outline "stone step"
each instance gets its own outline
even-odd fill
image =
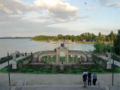
[[[0,86],[0,90],[9,90],[9,87],[7,86]]]
[[[83,86],[77,85],[37,85],[39,86],[35,85],[37,86],[28,86],[20,87],[16,87],[16,90],[102,90],[94,86],[90,86],[85,88]]]

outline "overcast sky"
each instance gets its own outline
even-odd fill
[[[47,35],[69,34],[71,34],[78,35],[84,32],[88,32],[98,34],[98,32],[100,32],[104,34],[108,34],[111,31],[117,32],[118,29],[120,29],[120,0],[0,0],[0,37],[7,36],[32,36],[44,34]]]

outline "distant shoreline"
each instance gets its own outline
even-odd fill
[[[31,39],[32,41],[41,42],[56,43],[60,43],[64,42],[68,44],[80,43],[87,44],[95,44],[97,42],[93,42],[81,41],[77,41],[71,42],[73,41],[66,41],[68,40],[64,41],[60,40],[61,41],[54,41],[50,40],[52,41],[42,40],[37,40]],[[104,42],[104,44],[114,44],[111,42]]]
[[[94,44],[96,42],[92,42],[80,41],[73,41],[75,42],[64,40],[66,41],[62,40],[56,41],[49,40],[51,41],[43,40],[39,40],[31,39],[32,41],[41,42],[56,43],[62,43],[63,42],[69,44],[79,43],[88,44]]]
[[[0,37],[0,39],[29,39],[33,41],[40,42],[46,42],[55,44],[56,43],[60,43],[64,42],[68,44],[82,43],[85,44],[95,44],[97,42],[93,42],[81,41],[75,41],[73,42],[69,40],[64,40],[66,41],[62,40],[55,41],[51,40],[47,41],[48,40],[36,40],[31,38],[33,37]],[[113,44],[113,42],[102,42],[105,44]]]
[[[0,37],[0,39],[31,39],[33,37]]]

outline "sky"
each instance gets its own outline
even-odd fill
[[[13,36],[26,36],[47,35],[56,35],[61,34],[68,35],[66,34],[75,35],[79,35],[82,33],[88,32],[93,33],[97,35],[100,32],[104,34],[108,34],[112,31],[116,33],[119,28],[120,30],[120,0],[0,0],[0,37]]]

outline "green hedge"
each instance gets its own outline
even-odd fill
[[[8,60],[12,60],[13,58],[13,56],[5,56],[7,57],[2,57],[0,60],[0,64],[7,62]],[[16,58],[20,57],[20,55],[18,54],[16,54]]]
[[[79,74],[85,71],[91,72],[94,73],[92,72],[101,73],[110,73],[113,71],[108,71],[104,69],[99,67],[95,68],[85,68],[87,69],[83,68],[68,68],[64,71],[60,71],[54,68],[36,68],[28,67],[24,67],[20,69],[15,71],[11,71],[11,72],[18,73],[31,73],[46,74],[57,74],[61,73],[66,74],[76,74],[74,73]],[[114,72],[116,73],[120,73],[120,68],[115,68]],[[1,70],[0,71],[1,72],[7,72],[8,70],[9,69],[5,68]]]
[[[4,57],[0,59],[0,64],[7,62],[8,60],[12,60],[14,58],[11,56],[6,56],[8,57]]]
[[[112,55],[112,59],[116,60],[116,61],[120,62],[120,57],[115,55]]]

